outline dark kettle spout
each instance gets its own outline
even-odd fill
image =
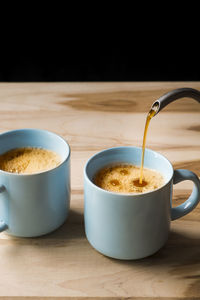
[[[170,103],[180,98],[182,98],[187,97],[192,98],[200,103],[200,91],[197,90],[192,88],[181,88],[170,91],[162,96],[157,100],[153,103],[151,109],[155,110],[156,111],[155,116],[160,111],[166,106]]]

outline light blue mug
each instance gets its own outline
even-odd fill
[[[84,170],[84,208],[85,230],[87,238],[90,243],[96,250],[109,257],[120,259],[138,259],[146,257],[153,254],[159,250],[167,241],[170,228],[170,222],[187,214],[194,209],[200,199],[200,182],[196,174],[188,170],[174,170],[171,164],[165,157],[158,153],[148,149],[145,150],[145,154],[144,167],[159,171],[164,176],[165,184],[161,187],[153,191],[140,194],[124,194],[106,191],[98,187],[93,183],[93,179],[96,173],[105,166],[116,163],[124,162],[136,165],[140,165],[141,155],[141,148],[133,147],[118,147],[108,149],[98,153],[91,157],[87,163]],[[194,184],[192,193],[188,199],[182,204],[176,207],[172,207],[172,193],[173,185],[184,180],[191,180]]]
[[[26,147],[39,147],[51,150],[56,152],[62,157],[62,163],[57,167],[47,171],[33,174],[19,174],[11,173],[0,170],[0,232],[5,230],[8,234],[23,237],[33,237],[46,234],[58,228],[66,219],[68,215],[70,203],[70,148],[67,142],[59,136],[49,131],[34,129],[20,129],[0,134],[0,154],[15,148]]]

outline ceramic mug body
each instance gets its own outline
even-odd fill
[[[118,259],[139,259],[150,255],[156,252],[166,243],[169,233],[171,220],[178,218],[192,210],[197,204],[199,200],[200,190],[199,178],[193,173],[187,170],[178,170],[174,171],[170,162],[163,156],[156,152],[146,149],[145,154],[144,167],[159,171],[164,177],[165,183],[162,187],[153,191],[140,194],[125,194],[110,192],[97,187],[93,182],[94,175],[102,168],[110,164],[124,162],[136,165],[140,165],[141,155],[141,148],[131,147],[118,147],[102,151],[90,158],[85,167],[84,174],[84,207],[85,229],[87,239],[94,248],[103,254]],[[172,209],[172,197],[173,181],[175,183],[187,179],[192,180],[194,184],[193,192],[189,199],[181,206]]]
[[[10,173],[0,170],[0,231],[6,230],[7,233],[15,236],[28,237],[33,237],[46,234],[58,228],[66,219],[68,215],[70,203],[70,148],[66,141],[56,134],[44,130],[30,129],[21,129],[4,133],[0,135],[0,154],[14,148],[27,147],[40,147],[55,151],[62,157],[62,163],[54,169],[34,174],[18,174]]]

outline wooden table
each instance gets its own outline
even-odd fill
[[[83,209],[83,169],[84,165],[91,155],[105,148],[123,145],[130,145],[141,146],[146,115],[153,101],[167,91],[180,87],[192,87],[200,89],[200,82],[138,82],[122,83],[0,83],[0,92],[1,132],[19,128],[41,128],[56,132],[68,140],[72,151],[71,157],[72,191],[70,216],[64,225],[55,232],[40,238],[20,238],[10,237],[4,233],[0,233],[0,299],[41,299],[45,297],[53,299],[91,299],[95,298],[110,299],[162,299],[189,299],[193,298],[200,299],[200,205],[190,214],[172,223],[170,236],[166,246],[156,254],[148,258],[136,261],[122,261],[108,258],[95,251],[87,241],[84,232]],[[153,119],[150,125],[147,140],[147,147],[160,152],[170,159],[175,168],[188,168],[200,175],[200,105],[192,99],[183,99],[171,104]],[[185,182],[175,186],[174,199],[174,205],[180,204],[190,193],[191,183]]]

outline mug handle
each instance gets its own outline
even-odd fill
[[[0,220],[0,232],[5,231],[7,228],[8,230],[8,225],[2,220]],[[0,194],[4,192],[5,190],[5,188],[2,184],[0,187]]]
[[[180,182],[185,180],[189,180],[193,181],[194,184],[192,192],[190,196],[185,202],[178,206],[173,208],[171,208],[171,220],[175,220],[187,214],[193,210],[196,207],[200,200],[200,181],[197,175],[194,173],[188,170],[184,169],[176,169],[178,170],[174,170],[173,183],[174,184],[176,184]]]

